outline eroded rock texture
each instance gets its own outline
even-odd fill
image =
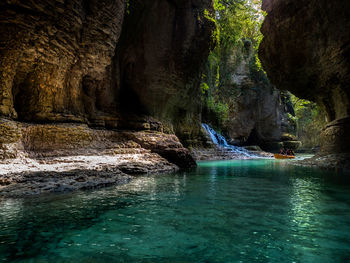
[[[0,119],[0,196],[18,196],[43,193],[70,191],[80,189],[86,189],[128,182],[132,178],[128,175],[165,173],[174,172],[181,168],[190,168],[197,165],[188,150],[184,148],[176,136],[155,131],[120,131],[101,129],[91,129],[85,124],[73,124],[69,123],[53,124],[31,124]]]
[[[199,84],[201,68],[208,55],[212,41],[211,32],[215,25],[204,16],[204,10],[213,11],[211,0],[192,0],[188,1],[174,0],[146,0],[142,1],[108,0],[8,0],[0,2],[0,116],[24,122],[41,123],[47,125],[38,132],[38,126],[28,126],[22,134],[24,145],[33,145],[42,147],[40,151],[44,152],[51,147],[57,150],[73,147],[71,154],[76,154],[75,149],[86,149],[81,143],[91,144],[91,132],[77,129],[74,125],[66,131],[49,124],[54,122],[71,123],[81,123],[92,126],[130,130],[150,130],[169,133],[176,133],[185,142],[198,134],[200,115]],[[193,166],[194,162],[188,153],[177,140],[177,146],[171,150],[172,146],[156,147],[159,154],[183,167]],[[2,156],[12,157],[17,148],[0,133]],[[18,129],[19,122],[8,122],[5,131],[13,131],[10,137],[14,138]],[[29,143],[28,138],[36,143]]]
[[[327,113],[329,123],[323,131],[321,142],[321,154],[348,152],[350,148],[349,137],[350,131],[349,126],[350,104],[349,99],[350,89],[349,85],[350,81],[350,2],[346,0],[329,1],[325,0],[311,0],[307,1],[289,0],[263,0],[263,7],[268,13],[262,28],[264,39],[260,47],[260,57],[271,81],[279,88],[289,90],[300,97],[314,101],[322,105]]]
[[[212,2],[208,0],[176,1],[131,1],[126,15],[126,1],[120,0],[81,0],[13,1],[9,0],[0,3],[0,115],[27,121],[77,121],[99,126],[117,126],[121,113],[153,116],[172,125],[184,121],[188,121],[199,117],[198,103],[192,103],[198,99],[198,82],[200,69],[208,54],[213,24],[204,17],[204,9],[212,10]]]
[[[208,123],[221,129],[225,136],[231,139],[229,143],[240,145],[258,145],[268,151],[279,151],[283,145],[282,140],[282,135],[287,132],[291,132],[292,128],[287,116],[288,113],[294,114],[293,106],[287,104],[284,94],[268,82],[265,74],[254,67],[256,51],[254,50],[250,41],[246,41],[244,45],[230,48],[225,52],[224,62],[220,69],[220,87],[216,93],[220,101],[228,106],[228,118],[222,124],[218,123],[216,115],[208,108],[204,108],[203,115],[203,122]]]
[[[214,24],[204,17],[204,9],[212,11],[211,0],[192,0],[188,1],[178,0],[171,1],[157,0],[139,1],[130,1],[130,13],[125,22],[121,39],[116,55],[117,59],[116,66],[119,71],[119,77],[118,81],[121,93],[121,106],[122,112],[150,115],[167,123],[173,125],[176,133],[185,142],[192,139],[198,135],[200,128],[200,93],[199,86],[202,66],[206,61],[210,48]]]
[[[25,121],[76,121],[84,122],[88,119],[93,121],[97,115],[115,114],[115,91],[110,84],[111,80],[110,70],[113,56],[121,31],[125,5],[122,0],[112,1],[108,0],[96,1],[71,0],[67,1],[52,0],[44,1],[1,1],[0,9],[0,114],[9,117]]]

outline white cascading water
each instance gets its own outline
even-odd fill
[[[207,124],[202,123],[202,126],[207,132],[210,136],[213,143],[219,147],[231,152],[242,155],[242,156],[250,158],[255,158],[258,156],[252,155],[245,149],[244,148],[231,145],[228,144],[226,140],[222,135],[218,133]]]

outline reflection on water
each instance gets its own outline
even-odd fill
[[[314,170],[289,166],[284,162],[269,160],[229,161],[201,162],[198,168],[194,171],[162,176],[139,177],[130,184],[101,190],[23,199],[11,199],[0,201],[0,261],[9,262],[247,262],[346,262],[350,260],[350,185],[337,182],[332,175]]]

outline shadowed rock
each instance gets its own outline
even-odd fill
[[[266,72],[273,83],[279,88],[289,90],[299,97],[315,101],[326,111],[329,124],[322,130],[320,155],[325,155],[333,153],[350,153],[350,147],[349,135],[350,131],[350,103],[349,99],[350,89],[350,19],[350,2],[346,0],[329,1],[323,0],[300,1],[296,0],[263,0],[263,7],[268,14],[262,28],[264,39],[260,47],[259,54]]]
[[[22,124],[0,120],[0,156],[5,159],[14,158],[23,152],[54,156],[83,154],[88,147],[92,151],[95,138],[91,136],[99,134],[99,142],[110,142],[109,134],[96,133],[83,127],[66,123],[82,123],[95,127],[117,128],[131,130],[151,130],[176,134],[185,141],[197,136],[200,128],[200,99],[199,86],[202,66],[205,62],[212,44],[212,31],[215,24],[204,16],[204,9],[213,12],[212,0],[169,1],[159,0],[134,1],[118,0],[59,0],[15,1],[9,0],[0,2],[0,116],[32,124]],[[152,147],[152,151],[160,153],[173,162],[183,167],[194,166],[194,160],[174,135],[174,140],[181,145],[175,149],[160,146]],[[97,152],[107,145],[103,143],[95,146]],[[47,123],[65,123],[59,126]],[[38,127],[35,123],[46,124]]]

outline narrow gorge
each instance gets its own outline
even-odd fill
[[[231,155],[219,154],[200,123],[208,123],[225,135],[229,143],[268,156],[261,151],[277,152],[282,147],[297,149],[301,144],[295,136],[295,126],[290,119],[295,115],[289,94],[279,90],[287,90],[302,98],[317,102],[326,113],[328,123],[322,132],[320,152],[313,159],[304,161],[306,165],[321,165],[340,169],[349,167],[349,97],[349,53],[347,3],[341,1],[335,6],[323,1],[304,5],[293,1],[263,1],[263,8],[268,14],[262,27],[264,37],[259,49],[259,55],[267,75],[257,67],[257,52],[259,32],[251,33],[250,37],[236,40],[225,45],[225,38],[216,43],[215,30],[226,15],[221,14],[216,22],[213,18],[215,3],[209,0],[173,1],[124,1],[120,0],[86,1],[77,0],[65,1],[9,1],[0,3],[0,120],[1,193],[16,195],[12,187],[26,184],[32,174],[46,172],[55,173],[76,171],[74,178],[64,183],[56,183],[47,176],[44,183],[32,186],[36,193],[86,188],[117,183],[123,175],[172,171],[196,166],[195,159],[237,158]],[[98,180],[98,172],[110,169],[111,178]],[[316,15],[323,18],[313,23]],[[331,10],[325,15],[321,10]],[[93,179],[83,171],[89,171]]]
[[[0,262],[228,262],[350,262],[350,104],[349,100],[350,66],[350,0],[17,0],[1,0],[0,5]]]

